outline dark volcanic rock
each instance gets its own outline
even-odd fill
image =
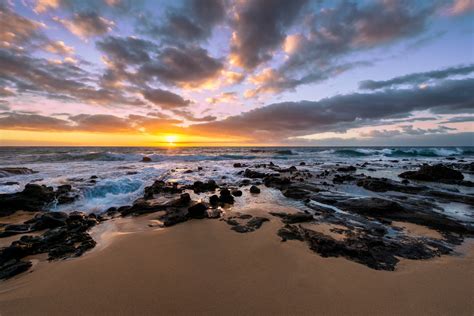
[[[230,190],[225,188],[220,190],[220,195],[219,200],[221,203],[228,204],[233,204],[234,202],[234,198],[231,194]]]
[[[458,171],[445,166],[441,164],[431,166],[429,165],[424,165],[417,171],[408,171],[403,173],[399,175],[399,177],[413,180],[417,180],[435,182],[457,181],[461,181],[465,178],[462,173]]]
[[[231,229],[239,233],[245,233],[252,232],[258,229],[262,226],[264,222],[269,221],[269,219],[264,217],[254,217],[250,216],[250,219],[244,224],[240,224],[237,222],[228,222],[228,224],[232,226]]]
[[[215,195],[213,195],[209,197],[209,202],[212,206],[216,206],[218,205],[220,200],[219,201],[219,196]]]
[[[249,169],[246,169],[243,174],[244,177],[251,178],[263,178],[267,175],[264,173],[263,173]]]
[[[52,187],[48,187],[43,185],[33,184],[27,184],[22,192],[6,194],[0,194],[0,205],[2,206],[0,210],[0,216],[5,216],[13,213],[18,210],[31,211],[43,211],[51,203],[56,200],[60,200],[62,197],[66,197],[70,190],[70,186],[60,186],[57,191],[54,191]],[[74,198],[71,198],[72,201]]]
[[[250,193],[257,194],[261,193],[260,192],[260,190],[257,186],[253,185],[250,187]]]
[[[362,198],[352,198],[336,202],[335,206],[345,211],[357,213],[366,216],[384,220],[392,220],[408,222],[432,228],[443,232],[447,232],[463,234],[474,234],[473,230],[441,214],[435,212],[427,208],[425,204],[415,205],[417,204],[408,204],[409,200],[402,204],[391,200],[374,197],[364,197]]]
[[[357,185],[362,187],[368,190],[376,192],[382,192],[393,191],[414,194],[421,192],[427,189],[427,187],[420,186],[408,185],[408,183],[399,183],[395,181],[387,179],[371,178],[366,178],[357,181]]]
[[[12,277],[18,274],[28,270],[32,265],[33,264],[29,261],[25,261],[16,259],[12,259],[0,265],[0,279],[7,279]]]
[[[50,229],[66,225],[66,220],[68,219],[68,215],[63,212],[48,212],[41,214],[37,214],[34,218],[29,220],[24,223],[28,224],[32,224],[32,229],[37,230]]]
[[[142,159],[142,162],[150,162],[153,160],[149,157],[144,156]]]
[[[208,207],[203,203],[198,203],[188,208],[188,213],[189,217],[194,218],[202,219],[202,218],[206,217],[206,211]]]
[[[218,187],[218,186],[214,180],[209,180],[205,183],[201,181],[195,181],[193,185],[187,188],[194,190],[193,191],[196,193],[211,192],[215,191]]]
[[[232,193],[233,196],[238,197],[242,196],[242,194],[243,194],[241,190],[233,190]]]
[[[92,215],[87,216],[81,212],[73,213],[63,222],[61,214],[61,226],[48,230],[40,236],[22,236],[19,240],[12,242],[10,246],[0,249],[0,275],[6,278],[22,272],[31,266],[30,262],[24,261],[20,260],[27,256],[43,253],[48,253],[50,260],[61,259],[80,256],[86,251],[94,247],[96,243],[87,232],[88,229],[97,224],[97,220]],[[35,219],[41,221],[41,216]]]
[[[292,214],[288,213],[276,212],[270,212],[271,215],[278,217],[280,217],[283,223],[287,224],[291,224],[305,222],[313,221],[314,219],[313,215],[305,213],[294,213]]]
[[[356,167],[352,166],[348,166],[346,167],[341,167],[337,169],[337,171],[342,172],[355,172],[357,170]]]
[[[144,192],[145,192],[144,197],[146,199],[152,199],[155,193],[156,194],[166,193],[173,194],[182,193],[183,189],[179,188],[177,183],[165,183],[164,181],[158,180],[151,185],[152,186],[145,187]]]
[[[317,253],[323,257],[344,257],[348,259],[365,265],[373,269],[393,271],[399,261],[398,257],[410,259],[427,259],[447,253],[451,251],[451,249],[444,247],[442,243],[431,240],[429,245],[424,243],[417,239],[413,238],[407,238],[403,240],[391,239],[385,239],[379,236],[375,236],[367,234],[361,234],[350,236],[344,240],[337,240],[322,233],[305,228],[299,225],[286,225],[278,231],[278,235],[282,238],[282,241],[291,240],[296,240],[305,241],[311,250]]]
[[[188,212],[181,209],[173,208],[167,210],[166,214],[158,218],[163,224],[163,226],[167,227],[176,225],[176,224],[184,222],[188,220],[189,219]]]

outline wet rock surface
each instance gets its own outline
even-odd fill
[[[8,278],[25,271],[31,267],[31,262],[23,258],[29,256],[44,253],[48,253],[48,260],[54,260],[63,259],[80,256],[88,250],[93,248],[96,243],[87,232],[92,227],[99,222],[94,214],[89,215],[79,212],[73,212],[68,215],[64,213],[57,213],[52,212],[39,215],[25,223],[29,226],[29,232],[47,229],[44,233],[38,236],[25,235],[16,241],[12,242],[10,246],[0,249],[0,278]]]
[[[0,216],[5,216],[13,213],[18,210],[29,211],[45,211],[49,205],[55,202],[59,204],[69,203],[73,201],[76,197],[70,194],[72,188],[68,185],[61,186],[55,191],[52,187],[48,187],[44,185],[32,184],[27,184],[21,192],[5,194],[0,194],[0,205],[2,206],[0,210]]]

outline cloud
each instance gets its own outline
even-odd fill
[[[179,116],[188,121],[195,122],[208,122],[217,120],[217,117],[209,115],[207,116],[201,117],[197,117],[192,113],[188,111],[184,111],[175,109],[174,108],[173,113]]]
[[[178,131],[181,129],[175,125],[182,122],[179,120],[173,119],[166,117],[148,117],[137,115],[129,115],[125,117],[120,117],[107,114],[82,114],[70,116],[66,119],[61,119],[54,117],[37,114],[12,112],[0,113],[0,123],[1,129],[10,130],[50,131],[67,132],[89,132],[112,133],[139,133],[148,132],[152,133],[173,130]]]
[[[233,22],[234,30],[231,46],[231,60],[236,64],[247,69],[253,69],[262,63],[271,59],[275,50],[279,47],[285,38],[286,31],[297,19],[307,1],[305,0],[279,1],[274,2],[261,0],[255,1],[242,1],[236,4],[235,18]]]
[[[281,139],[294,136],[302,136],[320,132],[344,132],[351,128],[369,126],[384,119],[390,119],[396,116],[409,116],[411,112],[424,110],[448,112],[469,112],[474,106],[474,79],[463,79],[461,80],[447,80],[425,89],[412,88],[414,89],[386,90],[373,93],[356,93],[336,96],[316,101],[287,102],[272,104],[215,122],[193,126],[196,130],[228,135],[243,135],[259,139]]]
[[[458,117],[453,117],[440,123],[441,124],[458,123],[470,122],[474,122],[474,116],[456,116]]]
[[[157,58],[141,66],[139,70],[139,75],[145,78],[155,78],[164,83],[177,86],[194,88],[201,86],[211,79],[215,78],[220,75],[223,65],[221,61],[210,56],[206,50],[198,47],[189,47],[183,48],[167,47],[158,54]]]
[[[454,0],[452,4],[452,5],[447,8],[447,12],[452,15],[459,15],[466,14],[466,13],[474,11],[474,1],[470,0]]]
[[[45,50],[49,52],[54,54],[65,55],[69,55],[74,54],[74,48],[65,44],[63,41],[52,41],[48,43],[47,43],[43,50]]]
[[[97,42],[96,43],[97,48],[107,54],[108,58],[116,62],[127,64],[141,64],[150,61],[150,53],[157,51],[157,45],[149,41],[133,37],[124,37],[124,38],[112,36],[109,36]]]
[[[287,90],[291,90],[300,85],[322,81],[356,67],[370,65],[369,61],[353,61],[349,62],[343,59],[352,53],[388,44],[404,38],[419,34],[423,31],[429,19],[434,13],[437,6],[436,2],[430,3],[414,4],[404,1],[388,1],[367,2],[341,1],[333,8],[322,8],[318,11],[308,14],[304,20],[304,28],[299,32],[287,35],[282,44],[283,49],[287,54],[287,58],[283,64],[273,69],[274,74],[266,81],[262,82],[253,90],[253,94],[258,94],[262,91],[276,93]]]
[[[427,82],[431,80],[438,80],[443,79],[454,76],[461,75],[467,75],[474,72],[474,64],[463,66],[451,67],[440,70],[431,71],[419,73],[414,73],[407,75],[393,78],[389,80],[381,81],[366,80],[359,83],[359,89],[373,90],[385,88],[391,88],[395,86],[402,85],[416,85],[421,84]]]
[[[71,125],[66,121],[61,119],[34,114],[23,114],[17,113],[11,112],[13,113],[0,113],[0,123],[1,129],[28,130],[41,130],[46,131],[69,130]]]
[[[237,96],[236,92],[224,92],[214,97],[206,98],[206,102],[211,103],[209,104],[228,103],[232,103],[237,101]]]
[[[163,22],[160,25],[155,22],[156,18],[149,15],[144,15],[139,21],[137,28],[140,33],[149,35],[172,43],[183,42],[188,43],[189,41],[196,42],[207,39],[211,34],[214,27],[223,21],[226,13],[225,0],[191,0],[186,2],[186,6],[168,11]]]
[[[164,109],[169,109],[180,108],[188,106],[192,102],[189,100],[185,100],[180,96],[172,92],[160,89],[149,89],[151,90],[146,90],[142,92],[144,97],[148,100],[154,104],[159,106]]]
[[[122,104],[139,105],[144,103],[141,100],[125,96],[121,91],[106,89],[98,89],[93,85],[94,79],[91,78],[92,74],[71,63],[53,63],[41,58],[36,58],[21,54],[0,50],[0,83],[3,87],[19,93],[33,93],[39,95],[44,95],[51,98],[60,98],[66,100],[77,100],[88,103],[105,104]]]
[[[44,42],[46,38],[42,32],[45,25],[41,23],[21,16],[15,13],[5,4],[0,4],[0,48],[15,49],[20,49],[37,45]]]
[[[114,22],[100,16],[95,12],[90,11],[88,12],[83,12],[75,13],[71,20],[63,19],[56,17],[53,19],[66,27],[70,32],[83,39],[103,35],[111,31],[115,24]]]

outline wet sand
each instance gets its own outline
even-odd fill
[[[134,225],[133,219],[123,224],[119,231],[109,233],[93,251],[80,258],[53,263],[39,262],[30,272],[0,283],[0,315],[144,315],[148,314],[277,315],[305,314],[310,315],[474,315],[474,242],[468,241],[459,249],[463,254],[422,261],[403,260],[395,272],[376,271],[342,258],[322,258],[308,249],[305,244],[297,241],[281,242],[275,232],[282,225],[277,218],[271,218],[260,230],[246,234],[239,234],[230,230],[228,225],[218,220],[194,220],[166,229],[153,229],[132,233],[119,232]],[[147,226],[151,217],[134,220]]]

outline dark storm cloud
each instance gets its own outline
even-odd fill
[[[189,47],[183,48],[167,47],[158,54],[157,58],[148,63],[146,63],[139,69],[139,75],[145,78],[156,78],[165,83],[175,85],[196,85],[216,76],[223,69],[223,65],[221,61],[210,56],[206,50],[198,47]]]
[[[389,80],[381,81],[366,80],[359,83],[359,88],[361,89],[374,90],[384,88],[390,88],[399,85],[414,85],[423,83],[432,80],[437,80],[459,75],[467,75],[474,72],[474,66],[472,63],[471,65],[463,66],[452,67],[440,70],[419,73],[415,73],[403,76],[393,78]]]
[[[243,1],[236,5],[236,10],[237,18],[233,21],[235,34],[231,46],[231,51],[237,60],[237,63],[247,69],[253,69],[263,62],[271,59],[273,53],[282,43],[285,37],[287,29],[297,20],[303,7],[309,1],[303,0],[294,0],[290,1],[282,0],[258,0],[254,1]]]
[[[273,104],[208,124],[193,125],[198,130],[227,134],[231,135],[240,134],[264,138],[282,138],[305,135],[313,133],[330,131],[343,132],[350,128],[365,126],[399,115],[408,116],[412,111],[429,110],[433,111],[442,108],[445,112],[454,111],[468,111],[474,107],[474,79],[465,79],[461,80],[449,80],[441,82],[437,85],[423,89],[384,90],[379,92],[366,94],[358,93],[337,96],[316,101],[288,102]]]
[[[294,88],[299,85],[322,81],[341,73],[356,66],[367,65],[367,62],[347,62],[343,58],[354,52],[391,43],[397,40],[421,33],[437,7],[437,2],[416,4],[406,1],[381,1],[364,4],[352,1],[340,1],[335,7],[322,9],[307,16],[304,22],[307,30],[301,34],[297,34],[287,39],[293,41],[293,48],[289,53],[288,59],[275,72],[279,82],[270,81],[261,85],[261,90],[274,92],[278,92]]]
[[[109,36],[97,42],[96,43],[97,48],[106,53],[109,58],[117,62],[128,64],[141,64],[150,61],[150,53],[157,51],[157,45],[149,41],[133,37],[128,37],[120,38],[122,37]]]
[[[187,106],[192,102],[189,100],[185,100],[180,96],[172,92],[160,89],[150,89],[142,92],[144,97],[148,100],[154,104],[159,106],[164,109],[182,108]]]
[[[222,0],[189,0],[184,2],[183,8],[169,10],[166,15],[163,23],[158,24],[154,21],[157,19],[149,15],[144,15],[137,26],[139,32],[171,42],[190,41],[199,41],[207,39],[211,34],[214,27],[218,24],[223,21],[226,13],[226,1]]]

